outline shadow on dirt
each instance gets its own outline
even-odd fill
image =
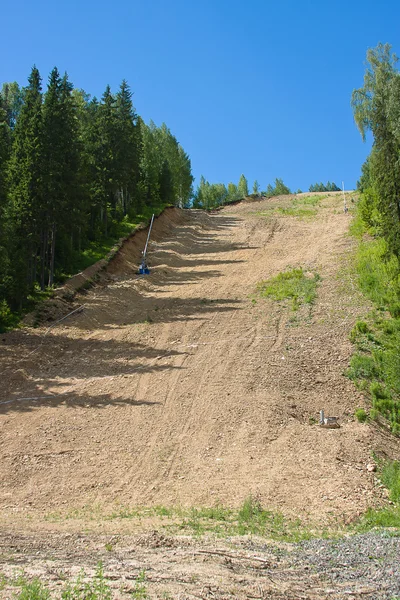
[[[152,324],[185,321],[203,321],[218,313],[224,313],[241,310],[241,302],[235,299],[169,296],[164,293],[167,286],[195,285],[206,279],[219,277],[221,273],[217,268],[208,270],[206,266],[241,263],[243,260],[224,260],[223,253],[248,248],[224,238],[221,232],[240,225],[241,219],[222,216],[211,216],[201,213],[193,215],[192,223],[175,226],[172,234],[159,242],[154,241],[150,250],[152,273],[137,285],[132,280],[137,278],[137,247],[127,245],[119,255],[106,277],[83,297],[84,310],[50,330],[18,330],[2,336],[0,343],[0,377],[4,382],[0,394],[0,413],[17,410],[26,411],[38,407],[43,402],[53,406],[62,403],[72,406],[88,403],[95,407],[123,403],[138,405],[130,396],[111,399],[110,395],[77,396],[72,392],[67,394],[61,393],[62,386],[73,384],[74,379],[103,379],[120,377],[122,390],[126,387],[127,378],[136,373],[158,373],[166,370],[184,368],[173,364],[173,358],[188,354],[171,349],[164,350],[129,340],[129,329],[133,326],[151,328]],[[100,339],[101,331],[122,330],[117,339]],[[48,391],[60,387],[60,396],[52,395]],[[80,329],[85,337],[76,337],[76,329]],[[74,327],[75,333],[69,334],[69,326]],[[137,328],[133,333],[137,341]],[[26,397],[33,400],[19,400]],[[208,258],[208,254],[216,255]]]
[[[161,402],[155,401],[137,400],[123,396],[113,397],[109,394],[104,394],[92,396],[88,394],[77,394],[76,392],[44,393],[43,390],[36,387],[32,387],[29,397],[22,395],[12,397],[5,401],[0,403],[0,415],[15,412],[31,412],[42,407],[55,408],[61,405],[70,408],[91,408],[100,409],[112,406],[130,406],[134,407],[149,406],[156,406],[161,404]],[[52,383],[53,388],[55,383]]]

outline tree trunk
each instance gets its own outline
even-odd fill
[[[47,228],[46,230],[42,230],[41,237],[40,261],[40,285],[42,292],[45,288],[45,278],[46,258],[47,236]]]
[[[49,276],[49,282],[48,284],[50,288],[53,284],[54,280],[54,272],[55,252],[56,230],[56,225],[53,221],[51,233],[51,248],[50,255]]]

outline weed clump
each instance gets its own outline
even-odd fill
[[[368,417],[368,415],[364,408],[358,408],[357,410],[356,408],[355,415],[356,419],[361,423],[365,423]]]
[[[317,285],[320,280],[320,276],[316,273],[312,274],[305,273],[302,268],[297,268],[278,274],[277,276],[262,282],[258,286],[258,290],[262,297],[269,297],[277,301],[288,299],[292,301],[292,310],[297,311],[301,304],[306,304],[311,305],[315,303]]]

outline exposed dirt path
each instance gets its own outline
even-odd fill
[[[136,274],[144,232],[131,240],[110,265],[101,282],[81,299],[85,308],[46,332],[46,327],[15,332],[3,336],[0,348],[1,392],[0,491],[1,521],[11,527],[22,516],[44,515],[51,511],[98,505],[106,509],[121,505],[239,506],[249,494],[257,495],[263,506],[314,521],[349,520],[381,500],[381,493],[374,483],[374,475],[365,471],[372,449],[395,444],[382,440],[382,434],[354,421],[353,413],[364,400],[343,375],[352,350],[347,338],[355,319],[366,311],[350,282],[345,290],[338,275],[353,245],[347,233],[349,216],[342,213],[340,197],[331,196],[313,219],[259,215],[275,205],[269,201],[243,203],[210,215],[201,212],[172,210],[157,221],[150,249],[152,275],[140,279]],[[318,298],[311,315],[301,310],[295,321],[289,307],[268,300],[252,299],[257,283],[290,267],[301,266],[322,275]],[[341,429],[328,431],[309,423],[321,409],[340,418]],[[283,198],[274,201],[276,205],[290,201]]]
[[[312,541],[297,545],[271,543],[257,538],[238,538],[227,541],[197,540],[184,537],[175,538],[152,532],[138,536],[113,536],[64,534],[6,535],[0,539],[0,573],[6,578],[0,589],[1,600],[15,598],[17,589],[12,583],[22,570],[27,578],[38,577],[52,591],[52,598],[59,598],[68,581],[74,582],[83,570],[85,582],[93,582],[98,562],[102,562],[106,584],[111,588],[113,600],[143,599],[176,600],[243,600],[247,599],[304,600],[345,600],[349,599],[386,600],[397,598],[400,591],[400,556],[398,539],[375,534],[357,536],[337,542],[324,540]]]

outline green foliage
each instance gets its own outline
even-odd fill
[[[396,503],[400,503],[400,461],[388,461],[384,463],[381,472],[381,480],[383,484],[389,490],[390,494],[390,499]]]
[[[355,416],[357,420],[361,423],[363,423],[367,421],[368,415],[364,408],[357,408],[355,412]]]
[[[350,367],[348,373],[349,378],[355,381],[363,379],[371,379],[374,377],[378,376],[379,371],[374,359],[372,356],[361,354],[355,354],[351,359],[350,363]]]
[[[36,578],[31,581],[23,584],[21,590],[16,597],[19,600],[50,600],[51,597],[50,592],[43,584],[39,579]]]
[[[398,307],[400,287],[399,270],[399,262],[397,257],[388,255],[388,248],[387,244],[383,238],[379,238],[372,240],[362,241],[358,247],[355,259],[359,285],[363,293],[373,301],[377,306],[384,307],[393,314],[397,311]]]
[[[304,208],[300,207],[290,207],[286,208],[278,208],[277,211],[281,214],[287,216],[291,216],[299,218],[312,218],[316,216],[318,210]]]
[[[352,92],[352,106],[356,123],[364,140],[368,131],[372,132],[374,139],[373,149],[363,172],[361,186],[364,193],[368,192],[371,197],[365,199],[366,220],[370,223],[377,218],[381,235],[385,239],[389,252],[400,258],[400,206],[399,202],[400,176],[398,165],[398,159],[400,148],[400,74],[396,68],[397,58],[392,52],[389,44],[378,44],[377,48],[369,49],[367,53],[367,66],[364,77],[364,86]]]
[[[301,304],[306,304],[311,305],[315,302],[317,285],[320,279],[319,275],[315,273],[304,273],[302,268],[297,268],[279,274],[275,277],[258,284],[258,291],[264,297],[269,297],[275,300],[280,301],[286,299],[292,299],[292,307],[295,312]]]
[[[371,223],[370,215],[373,211],[377,211],[375,201],[370,202],[371,196],[364,192],[358,205],[353,232],[360,239],[355,257],[355,265],[360,289],[374,303],[378,310],[371,313],[368,319],[356,323],[350,335],[351,342],[356,345],[358,352],[352,356],[347,374],[359,387],[365,391],[372,401],[371,419],[377,420],[379,415],[389,422],[392,432],[397,435],[400,433],[400,357],[399,353],[400,341],[400,274],[399,259],[391,253],[386,239],[380,236],[373,238],[365,235],[367,231],[379,232],[379,227]]]
[[[29,299],[38,287],[42,290],[102,257],[118,238],[129,233],[128,226],[170,204],[188,207],[192,194],[191,160],[164,123],[159,128],[152,122],[147,127],[136,113],[132,103],[132,94],[126,81],[122,82],[116,95],[107,87],[100,101],[92,98],[82,90],[74,90],[66,74],[61,76],[56,67],[51,72],[46,92],[42,95],[41,78],[35,66],[29,76],[27,88],[20,90],[16,84],[4,85],[0,96],[0,327],[9,327],[14,314],[28,308]]]
[[[92,580],[86,581],[87,577],[83,570],[74,583],[68,582],[61,596],[62,600],[112,600],[112,591],[104,575],[102,564],[99,562],[94,576]]]
[[[310,206],[314,207],[319,206],[321,201],[326,196],[305,196],[301,198],[297,198],[293,200],[293,206],[303,205]]]
[[[379,474],[381,482],[389,490],[389,497],[394,506],[383,508],[385,509],[369,509],[356,526],[356,530],[366,531],[376,527],[383,528],[400,528],[400,461],[384,461],[378,460]]]
[[[147,590],[145,584],[146,578],[146,574],[144,570],[141,570],[135,582],[134,587],[134,588],[131,593],[133,599],[134,598],[140,600],[144,600],[148,598]]]
[[[323,182],[310,185],[309,190],[311,192],[325,192],[340,191],[340,188],[334,183],[332,183],[328,181],[326,185],[322,183]]]
[[[289,188],[285,185],[282,179],[277,178],[275,181],[274,185],[268,184],[266,191],[262,192],[262,195],[269,197],[281,195],[286,195],[291,194],[291,192]]]
[[[0,334],[8,330],[6,329],[12,328],[16,324],[18,320],[16,314],[12,313],[6,301],[2,300],[0,303]]]
[[[247,197],[249,195],[248,184],[247,180],[243,174],[240,177],[238,184],[238,192],[240,197],[243,198]]]

